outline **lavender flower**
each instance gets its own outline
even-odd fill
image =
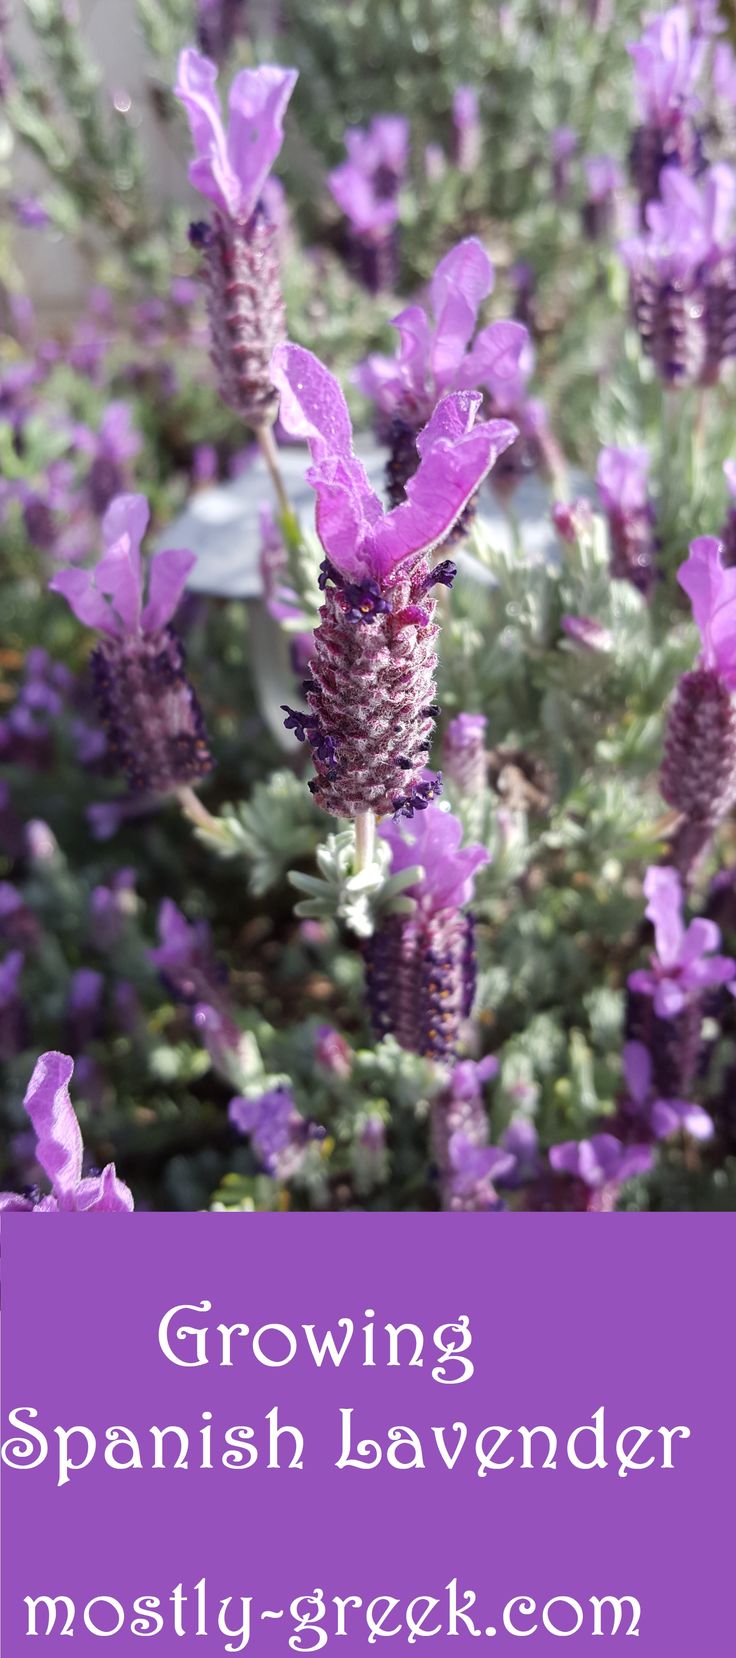
[[[206,775],[212,765],[199,704],[185,673],[182,647],[169,624],[196,557],[183,550],[164,550],[151,559],[147,603],[143,601],[144,575],[140,549],[150,514],[144,496],[123,494],[109,506],[102,525],[104,554],[93,572],[74,568],[59,572],[49,584],[50,590],[61,593],[80,622],[99,631],[101,638],[91,660],[95,694],[111,751],[136,792],[169,793]]]
[[[128,485],[130,473],[129,463],[140,451],[142,442],[141,435],[133,428],[131,407],[124,402],[115,401],[109,404],[104,413],[99,432],[94,434],[86,428],[78,427],[76,432],[77,448],[86,449],[92,458],[86,482],[86,489],[92,509],[97,516],[102,517],[115,496],[123,494]]]
[[[634,136],[630,157],[632,176],[639,192],[642,224],[646,223],[646,208],[659,195],[662,169],[673,162],[692,175],[700,171],[702,150],[700,136],[694,122],[697,105],[695,88],[704,63],[705,51],[703,40],[692,33],[687,8],[682,4],[649,21],[639,42],[630,44],[628,49],[634,61],[636,85],[641,123]]]
[[[528,333],[519,323],[498,321],[480,330],[473,339],[479,307],[494,287],[494,268],[480,242],[472,236],[458,244],[439,261],[429,289],[431,312],[415,304],[392,319],[401,343],[394,359],[375,353],[359,365],[355,375],[357,385],[374,404],[379,432],[389,441],[388,486],[392,506],[406,499],[406,484],[419,465],[416,437],[429,420],[440,398],[447,392],[483,388],[493,392],[516,377]]]
[[[352,448],[351,424],[344,397],[334,377],[310,352],[290,344],[275,352],[271,374],[281,394],[281,420],[289,435],[308,441],[313,464],[308,477],[317,495],[316,526],[326,557],[322,578],[325,595],[305,689],[309,712],[287,711],[287,726],[312,748],[316,774],[312,789],[319,804],[337,816],[352,818],[366,812],[412,811],[425,797],[423,774],[435,715],[434,692],[436,626],[431,588],[438,581],[451,581],[454,570],[447,561],[429,572],[426,554],[443,541],[498,455],[516,435],[506,421],[474,425],[481,397],[464,392],[443,399],[419,440],[421,466],[407,488],[407,502],[385,515]]]
[[[412,914],[389,916],[365,946],[368,998],[373,1025],[377,1035],[393,1034],[402,1047],[428,1057],[446,1061],[455,1055],[463,1020],[470,1015],[475,989],[474,925],[465,908],[472,898],[475,871],[489,859],[485,848],[477,844],[461,849],[462,827],[457,817],[432,803],[410,824],[383,823],[380,832],[391,848],[393,874],[416,865],[423,869],[422,879],[405,891],[416,903]]]
[[[51,1184],[51,1195],[25,1197],[10,1193],[0,1193],[0,1212],[29,1211],[40,1213],[68,1211],[87,1212],[131,1212],[134,1206],[132,1195],[126,1185],[117,1178],[114,1164],[108,1164],[99,1175],[82,1179],[83,1148],[81,1135],[70,1097],[68,1086],[74,1071],[73,1060],[66,1055],[52,1051],[42,1055],[36,1063],[24,1100],[37,1137],[36,1158]]]
[[[713,1136],[713,1123],[711,1117],[700,1106],[684,1100],[658,1098],[656,1094],[652,1056],[642,1042],[631,1041],[625,1045],[622,1056],[624,1072],[628,1091],[628,1099],[635,1122],[649,1131],[656,1140],[664,1140],[679,1132],[687,1133],[697,1142],[705,1142]]]
[[[596,478],[599,496],[608,520],[611,555],[611,573],[614,578],[627,580],[647,598],[651,590],[655,574],[653,565],[654,543],[654,511],[648,492],[649,453],[645,448],[622,449],[609,446],[600,452]]]
[[[587,159],[584,164],[586,183],[586,196],[583,206],[583,228],[592,241],[603,240],[610,236],[615,227],[618,196],[624,183],[622,171],[617,161],[609,156],[603,155]]]
[[[25,1025],[23,1009],[20,994],[20,980],[24,966],[24,957],[21,950],[10,950],[0,965],[0,1058],[5,1062],[22,1049]]]
[[[218,63],[223,62],[234,45],[237,38],[245,32],[246,0],[196,0],[196,22],[198,43],[202,52]]]
[[[180,55],[175,93],[187,110],[196,156],[189,169],[190,181],[215,208],[211,222],[194,226],[191,237],[203,250],[212,357],[223,399],[250,424],[257,427],[273,420],[276,400],[268,375],[272,350],[285,335],[285,315],[280,285],[278,228],[267,219],[263,206],[263,193],[269,171],[282,145],[284,113],[298,74],[270,65],[238,72],[229,93],[229,124],[224,129],[216,87],[217,68],[190,47]]]
[[[660,181],[661,201],[651,202],[646,211],[646,233],[622,242],[620,251],[630,271],[632,307],[645,351],[652,356],[661,379],[668,384],[711,383],[718,378],[723,363],[736,352],[736,268],[733,239],[730,227],[736,187],[736,179],[730,168],[723,165],[710,168],[698,185],[677,168],[665,168]]]
[[[630,973],[627,985],[636,998],[644,998],[638,1009],[640,1034],[651,1054],[655,1088],[663,1097],[682,1098],[687,1095],[696,1070],[701,1034],[703,992],[712,987],[729,984],[736,974],[736,961],[717,954],[721,934],[714,922],[698,917],[685,928],[682,917],[683,890],[678,872],[670,867],[650,867],[643,886],[648,901],[646,913],[655,930],[655,948],[650,967]]]
[[[450,1211],[487,1211],[499,1207],[494,1182],[512,1174],[515,1164],[513,1152],[489,1145],[489,1123],[483,1100],[483,1085],[499,1072],[497,1059],[489,1056],[480,1062],[464,1061],[453,1067],[448,1084],[436,1097],[432,1104],[431,1125],[433,1154],[438,1168],[443,1209]]]
[[[443,769],[445,774],[461,793],[467,798],[479,795],[484,789],[487,777],[486,734],[487,719],[481,714],[461,713],[448,723],[443,750]]]
[[[653,1162],[652,1149],[645,1144],[624,1146],[616,1137],[608,1133],[599,1133],[587,1139],[566,1142],[550,1147],[549,1160],[554,1172],[573,1177],[587,1192],[587,1197],[581,1206],[596,1212],[610,1212],[615,1209],[622,1185],[635,1175],[648,1172]]]
[[[376,116],[367,130],[356,128],[346,130],[345,141],[347,160],[329,174],[328,182],[332,195],[349,222],[351,257],[357,273],[371,293],[395,286],[397,259],[396,227],[399,209],[399,192],[406,170],[408,156],[409,126],[405,118],[397,115]]]
[[[479,113],[478,93],[473,87],[464,85],[457,88],[453,97],[452,109],[455,132],[455,162],[460,173],[473,174],[479,166],[482,152],[483,136]]]
[[[292,1179],[299,1171],[310,1142],[323,1137],[324,1131],[301,1116],[289,1089],[283,1085],[255,1097],[236,1096],[230,1102],[228,1113],[231,1122],[239,1133],[249,1135],[255,1150],[267,1173],[282,1183]]]
[[[736,801],[736,715],[733,704],[733,692],[736,687],[736,568],[723,568],[721,544],[713,537],[699,537],[690,544],[689,558],[678,570],[678,581],[691,600],[694,619],[700,631],[702,646],[698,667],[680,678],[668,716],[659,788],[667,802],[682,814],[682,823],[673,847],[673,857],[685,877],[706,848],[715,828]]]
[[[80,1053],[100,1032],[101,1014],[104,991],[104,980],[102,975],[94,969],[81,967],[72,974],[67,998],[66,1021],[70,1045],[75,1053]]]

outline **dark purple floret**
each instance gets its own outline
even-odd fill
[[[207,776],[213,765],[198,699],[186,676],[183,652],[175,632],[170,627],[156,634],[119,639],[103,638],[90,660],[94,693],[107,738],[108,752],[124,772],[131,788],[140,793],[167,793]]]

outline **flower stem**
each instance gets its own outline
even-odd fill
[[[371,865],[375,858],[376,819],[372,810],[358,815],[355,820],[355,849],[354,872],[356,875]]]
[[[278,453],[271,426],[264,423],[256,428],[256,437],[268,470],[277,500],[280,517],[284,528],[291,527],[295,521],[295,516],[286,491],[279,462]]]
[[[190,785],[181,785],[176,791],[178,799],[184,814],[197,828],[204,830],[211,835],[221,837],[223,833],[222,826],[203,804]]]

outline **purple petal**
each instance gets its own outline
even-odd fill
[[[526,328],[516,321],[496,321],[480,331],[471,350],[460,367],[454,383],[458,388],[484,386],[498,395],[499,391],[498,383],[515,379],[519,372],[523,353],[528,343],[529,337]]]
[[[698,537],[690,543],[689,558],[678,570],[678,582],[691,600],[694,619],[702,636],[702,665],[720,673],[730,687],[736,687],[736,568],[724,568],[721,561],[722,545],[715,537]]]
[[[232,83],[229,98],[229,126],[227,146],[231,172],[237,180],[239,191],[238,211],[241,217],[249,219],[256,206],[270,169],[280,150],[283,140],[283,122],[285,111],[298,76],[298,71],[271,65],[263,65],[255,69],[242,69]]]
[[[169,622],[177,607],[189,574],[197,562],[196,555],[185,550],[166,549],[156,554],[151,561],[149,577],[148,600],[141,618],[144,630],[155,633]]]
[[[125,537],[128,538],[134,562],[137,554],[140,568],[140,550],[150,519],[150,508],[146,497],[141,494],[125,493],[114,497],[107,509],[102,521],[102,531],[103,543],[106,548],[112,547]]]
[[[682,890],[679,876],[675,868],[651,866],[647,871],[642,888],[648,901],[645,913],[654,927],[657,953],[660,962],[664,968],[679,964],[684,935],[682,916]]]
[[[32,1201],[17,1194],[8,1192],[4,1193],[0,1192],[0,1213],[19,1211],[27,1212],[33,1210],[34,1206]]]
[[[33,1124],[37,1138],[37,1159],[50,1180],[55,1192],[65,1206],[70,1206],[81,1177],[82,1159],[82,1138],[67,1086],[74,1072],[74,1061],[69,1057],[54,1050],[39,1056],[24,1098],[24,1105]]]
[[[373,533],[374,571],[379,578],[389,573],[405,559],[425,552],[442,542],[500,455],[517,437],[517,429],[509,422],[495,420],[476,427],[452,445],[444,441],[432,445],[423,457],[419,469],[407,486],[407,500],[379,522]]]
[[[117,1178],[114,1164],[108,1164],[99,1176],[88,1178],[80,1182],[77,1187],[75,1207],[78,1211],[89,1212],[132,1212],[134,1208],[133,1196],[126,1184]]]
[[[649,1095],[651,1086],[652,1066],[651,1056],[643,1043],[633,1041],[625,1044],[622,1057],[624,1073],[628,1090],[633,1101],[640,1106],[644,1105]]]
[[[89,572],[73,568],[58,571],[48,584],[49,591],[61,594],[78,620],[85,626],[115,636],[122,631],[106,600],[95,589]]]
[[[195,158],[189,166],[189,179],[193,186],[223,211],[237,215],[240,204],[240,189],[238,179],[230,160],[217,89],[217,67],[193,48],[186,48],[180,54],[174,94],[183,104],[187,114],[195,150]]]
[[[687,998],[686,993],[679,982],[669,979],[663,979],[657,983],[653,1000],[654,1011],[661,1019],[671,1019],[681,1012],[686,1003]]]
[[[391,320],[399,335],[398,367],[402,389],[419,400],[428,395],[432,334],[426,312],[421,306],[415,305],[406,308]]]
[[[319,462],[339,456],[352,456],[352,427],[346,401],[337,380],[315,355],[299,345],[285,343],[276,347],[271,359],[270,371],[272,381],[280,394],[280,417],[282,423],[289,436],[307,441],[314,461]]]
[[[480,303],[492,291],[494,275],[491,261],[477,238],[466,239],[448,252],[437,266],[430,285],[430,296],[435,319],[434,343],[432,350],[432,368],[438,390],[443,390],[452,383],[474,329]]]

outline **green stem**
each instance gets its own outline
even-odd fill
[[[358,815],[355,820],[355,849],[354,872],[356,875],[371,865],[375,859],[376,820],[375,815],[371,810]]]
[[[219,837],[223,834],[222,826],[203,804],[193,789],[188,785],[182,785],[177,789],[176,793],[184,815],[198,828],[204,830],[209,834]]]
[[[288,539],[293,542],[295,533],[298,537],[298,524],[287,494],[279,462],[278,451],[270,425],[262,424],[256,429],[256,437],[268,470],[276,498],[283,532]]]

